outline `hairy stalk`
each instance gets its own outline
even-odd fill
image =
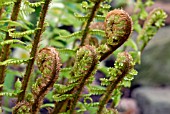
[[[26,70],[22,83],[22,91],[19,95],[18,98],[18,102],[23,100],[25,96],[27,87],[29,80],[33,67],[33,66],[35,59],[36,54],[38,47],[39,41],[44,28],[44,24],[45,18],[48,8],[49,5],[51,0],[45,0],[45,2],[41,10],[40,19],[38,25],[38,30],[36,30],[34,38],[34,40],[31,52],[30,53],[30,58],[32,58],[31,61],[30,59],[26,68]]]
[[[117,75],[116,73],[117,77],[116,75],[117,78],[111,82],[111,84],[107,87],[106,92],[101,98],[99,102],[99,107],[97,113],[97,114],[101,114],[103,113],[102,111],[105,105],[109,100],[112,94],[113,90],[117,88],[118,85],[129,72],[134,66],[132,57],[126,52],[121,52],[123,53],[119,53],[118,56],[118,57],[115,63],[115,67],[118,71]],[[117,64],[119,65],[116,65]]]
[[[1,7],[0,10],[0,20],[3,12],[3,7]]]
[[[71,79],[73,79],[77,77],[79,77],[79,78],[76,82],[70,83],[72,82],[68,83],[69,84],[77,83],[79,84],[72,89],[65,93],[63,94],[72,94],[74,97],[74,99],[68,99],[58,102],[55,103],[55,107],[53,112],[51,113],[53,114],[57,114],[61,112],[66,112],[64,111],[70,110],[70,113],[73,113],[74,111],[74,109],[79,98],[82,90],[88,79],[95,71],[96,65],[98,62],[97,54],[94,47],[88,45],[81,47],[78,51],[76,57],[75,63],[74,65],[71,73],[72,77]]]
[[[27,101],[23,101],[18,103],[17,103],[14,108],[12,114],[31,114],[31,107],[30,103],[26,102]]]
[[[23,0],[17,0],[14,5],[11,16],[11,20],[14,21],[18,20],[17,19],[20,8],[21,2]],[[1,56],[0,59],[1,62],[7,60],[10,52],[10,44],[6,44],[8,45],[4,45],[2,48],[2,50],[0,56]],[[0,66],[0,75],[1,73],[0,78],[0,85],[4,83],[5,75],[6,66],[4,65],[5,66]],[[5,40],[8,40],[13,38],[11,37],[10,37],[8,32],[7,31]],[[2,101],[1,103],[2,99],[2,96],[0,96],[0,106],[2,105]],[[0,92],[2,92],[3,88],[3,86],[0,86]],[[13,27],[8,26],[9,30],[11,28],[15,28]]]
[[[101,56],[100,61],[104,60],[107,57],[114,51],[119,47],[128,39],[130,34],[131,34],[132,28],[132,21],[130,17],[125,11],[117,9],[110,11],[107,15],[105,21],[105,30],[107,41],[106,40],[107,50],[103,50],[105,51],[101,53]]]
[[[92,22],[94,17],[95,17],[96,13],[100,6],[100,3],[104,0],[96,0],[93,8],[90,15],[85,27],[81,40],[81,42],[80,46],[83,46],[85,42],[85,40],[88,34],[89,30],[90,23]]]
[[[52,88],[58,77],[59,72],[61,64],[60,65],[60,60],[59,55],[55,48],[49,47],[48,48],[44,48],[41,50],[40,51],[38,55],[37,64],[39,68],[43,75],[42,77],[38,78],[36,82],[33,86],[32,91],[34,98],[34,103],[32,105],[32,114],[37,114],[39,113],[39,109],[43,101],[44,97],[51,88]]]

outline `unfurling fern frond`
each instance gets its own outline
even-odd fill
[[[32,110],[34,114],[38,113],[40,107],[42,103],[44,98],[47,93],[53,86],[58,78],[61,64],[60,65],[60,60],[59,55],[55,48],[51,47],[48,47],[41,49],[38,54],[37,61],[37,65],[42,74],[42,76],[38,78],[37,79],[35,83],[32,87],[32,91],[34,99],[34,103],[32,105]]]
[[[100,61],[104,59],[108,56],[119,47],[128,39],[130,34],[131,34],[132,28],[132,20],[128,14],[123,10],[116,9],[111,11],[107,14],[105,21],[105,29],[106,37],[107,39],[106,44],[108,48],[108,49],[101,53],[101,56]]]
[[[119,86],[126,76],[130,74],[134,75],[134,73],[130,73],[134,67],[134,63],[132,58],[131,55],[126,52],[121,52],[123,53],[119,53],[115,62],[114,67],[115,68],[110,68],[110,72],[109,74],[111,75],[109,79],[110,83],[107,87],[106,90],[106,91],[101,98],[99,102],[99,108],[97,112],[97,114],[102,114],[105,108],[104,107],[105,103],[106,105],[107,103],[111,97],[113,92],[115,91],[113,90],[115,90],[120,87],[121,86]],[[119,93],[118,95],[120,95]],[[115,97],[115,94],[114,95]]]
[[[25,101],[20,101],[22,102],[17,103],[15,107],[13,109],[13,114],[31,114],[31,109],[32,111],[31,106],[31,104],[29,102]]]
[[[148,42],[149,42],[156,33],[160,27],[164,26],[165,19],[167,18],[167,14],[161,9],[157,8],[159,9],[154,9],[154,10],[150,12],[144,24],[143,28],[140,32],[137,38],[137,40],[140,45],[139,49],[141,50],[139,51],[143,51],[143,50]]]

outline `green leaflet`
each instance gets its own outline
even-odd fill
[[[6,96],[10,97],[17,96],[13,94],[15,93],[10,92],[1,92],[0,95],[2,96]]]
[[[50,103],[45,104],[41,105],[41,108],[52,107],[54,107],[54,104]]]
[[[21,41],[16,39],[11,39],[13,40],[7,40],[0,42],[0,44],[1,46],[9,44],[19,43],[22,44],[27,44]]]
[[[75,32],[69,35],[65,36],[60,36],[60,38],[64,38],[67,39],[76,37],[80,37],[82,35],[83,31],[77,31],[79,32]]]
[[[55,89],[56,93],[61,94],[62,94],[72,89],[76,86],[78,85],[78,83],[75,83],[67,85],[55,84],[54,87],[56,90]]]
[[[100,88],[95,86],[92,86],[90,89],[90,93],[93,95],[101,95],[105,93],[106,89],[101,87]]]
[[[44,5],[44,1],[37,2],[33,3],[28,2],[30,1],[25,1],[25,4],[30,6],[31,7],[38,7],[42,5],[43,3]]]
[[[27,26],[18,22],[10,20],[0,20],[0,25],[4,25],[4,24],[8,23],[9,26],[17,26],[22,27],[26,29],[29,29]],[[7,28],[7,30],[8,30],[8,29]]]
[[[92,35],[96,35],[103,36],[104,38],[105,34],[105,31],[96,29],[92,29],[94,30],[90,30],[89,33]]]
[[[0,66],[6,65],[4,66],[6,66],[10,64],[19,64],[26,63],[31,59],[33,58],[28,58],[30,59],[9,59],[2,62],[0,62]]]
[[[60,96],[56,94],[57,95],[53,95],[53,99],[57,102],[62,101],[68,98],[71,99],[73,96],[73,94],[66,94],[60,95]]]
[[[9,31],[9,36],[10,36],[14,38],[18,38],[28,35],[32,34],[36,31],[34,30],[26,30],[28,31],[20,32],[16,32],[14,33]]]
[[[70,49],[57,49],[58,52],[70,55],[75,55],[76,54],[76,50]]]
[[[74,14],[77,19],[81,21],[87,21],[89,19],[90,15],[89,14],[85,15],[84,16],[76,13]],[[105,16],[101,15],[97,15],[94,17],[98,20],[104,20],[105,18]]]

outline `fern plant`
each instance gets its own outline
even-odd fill
[[[130,87],[133,79],[137,72],[134,68],[135,64],[140,63],[140,58],[142,51],[160,27],[164,26],[164,22],[167,15],[162,9],[155,9],[149,14],[143,9],[147,6],[152,4],[151,0],[149,0],[144,4],[139,0],[136,2],[136,9],[140,8],[141,9],[138,14],[132,15],[132,19],[123,9],[111,9],[111,0],[85,0],[80,3],[80,1],[73,0],[69,1],[52,0],[40,0],[37,2],[32,3],[27,0],[0,0],[0,33],[1,37],[0,42],[0,80],[0,112],[10,111],[14,114],[38,114],[42,108],[48,109],[48,114],[69,114],[89,112],[91,114],[117,114],[116,106],[118,105],[121,95],[121,89],[124,87]],[[117,58],[113,67],[108,68],[100,64],[112,53],[116,54],[117,52],[121,52],[116,55]],[[16,48],[22,48],[30,53],[28,58],[15,58],[11,55]],[[97,70],[100,70],[104,72],[106,76],[105,78],[100,78],[101,85],[94,84],[95,80],[95,75]],[[2,101],[8,101],[12,98],[16,98],[14,107],[10,110],[7,103],[3,103]],[[136,41],[130,38],[133,28],[139,34]],[[61,25],[71,26],[75,29],[71,33],[61,28]],[[28,20],[27,15],[31,19],[36,13],[41,13],[34,19],[38,21],[36,25],[33,24],[32,20]],[[15,88],[7,87],[8,79],[14,79],[10,82],[15,82]],[[94,102],[92,98],[93,95],[99,95],[101,96],[98,102]],[[140,18],[146,20],[142,28],[138,22]],[[14,65],[20,68],[25,69],[24,71],[14,69]],[[128,52],[125,47],[130,47],[134,50]],[[42,40],[49,41],[45,46],[41,41]],[[48,99],[50,103],[44,103],[44,99]],[[58,6],[54,7],[50,7],[50,3]],[[49,18],[52,14],[54,21]],[[27,65],[21,68],[21,64]],[[111,101],[111,105],[107,105],[109,101]],[[15,79],[16,75],[18,76],[16,82]],[[47,16],[47,21],[44,20]],[[56,16],[53,15],[57,12]]]

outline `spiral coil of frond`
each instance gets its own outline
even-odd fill
[[[108,49],[101,53],[101,57],[100,60],[101,61],[104,59],[119,47],[128,39],[130,34],[131,34],[132,28],[132,21],[130,17],[124,10],[117,9],[110,11],[107,15],[105,21],[105,26],[106,40],[107,38],[106,44],[108,48]]]

